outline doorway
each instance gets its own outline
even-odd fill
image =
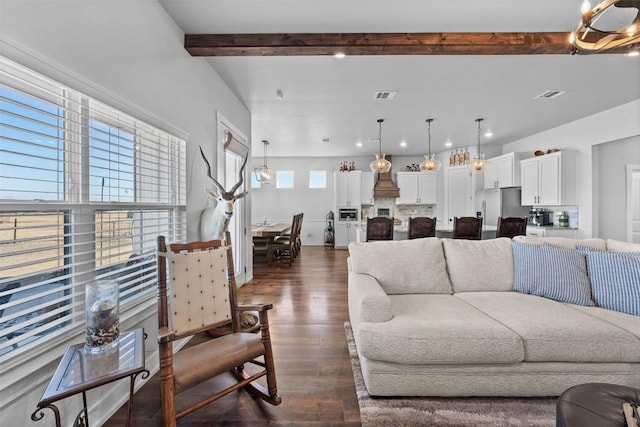
[[[627,212],[626,219],[626,231],[627,241],[635,243],[640,243],[640,165],[626,165]]]
[[[249,152],[245,136],[219,113],[217,117],[218,127],[218,179],[224,182],[224,187],[228,190],[239,181],[242,164],[245,157]],[[247,244],[245,235],[247,208],[247,197],[235,200],[233,214],[227,226],[231,236],[235,278],[238,285],[246,283],[247,249]],[[235,191],[237,195],[248,188],[246,168],[243,172],[243,185]],[[233,135],[229,143],[229,134]]]

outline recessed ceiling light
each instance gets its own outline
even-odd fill
[[[640,51],[638,50],[634,50],[636,51],[631,51],[625,54],[626,56],[631,57],[636,57],[640,56]]]
[[[404,147],[403,148],[407,146],[407,142],[405,141],[403,141],[399,143],[400,147]]]
[[[489,131],[488,131],[484,133],[484,136],[487,137],[491,137],[493,136],[493,132]]]
[[[451,147],[453,145],[452,142],[448,141],[445,143],[445,147]]]
[[[334,57],[338,59],[341,59],[346,57],[346,54],[343,52],[338,52],[334,54]]]
[[[357,143],[356,141],[356,146],[358,147],[362,147],[363,145],[363,143],[359,141]]]

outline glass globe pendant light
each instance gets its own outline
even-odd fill
[[[480,154],[481,125],[481,122],[485,119],[481,118],[476,119],[478,129],[477,140],[477,152],[475,158],[469,164],[469,168],[471,172],[484,172],[488,165],[484,154]]]
[[[267,184],[272,182],[273,172],[268,168],[267,163],[267,147],[270,143],[266,140],[261,140],[264,145],[264,164],[260,167],[254,169],[254,173],[255,175],[256,181]]]
[[[384,173],[388,172],[391,168],[391,162],[386,159],[384,154],[382,154],[382,147],[381,149],[382,142],[381,133],[382,123],[385,119],[378,119],[377,121],[379,125],[379,133],[378,137],[379,143],[379,154],[376,154],[376,159],[370,163],[370,167],[371,171],[379,173]]]
[[[441,162],[436,159],[435,154],[431,154],[431,124],[434,120],[432,117],[426,120],[428,127],[428,155],[425,155],[425,160],[421,162],[419,166],[421,171],[426,172],[437,172],[440,168]]]

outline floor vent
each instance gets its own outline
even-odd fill
[[[561,96],[567,93],[569,91],[563,90],[548,90],[534,97],[534,99],[553,99]]]
[[[374,95],[373,99],[376,100],[389,100],[393,99],[397,95],[398,91],[377,91]]]

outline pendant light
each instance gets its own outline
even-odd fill
[[[262,140],[264,147],[264,162],[263,166],[256,168],[255,167],[253,171],[255,176],[256,181],[267,184],[270,184],[273,177],[273,172],[268,168],[267,163],[267,148],[270,143],[266,140]]]
[[[480,118],[476,119],[478,131],[477,136],[477,152],[475,157],[473,161],[471,161],[469,165],[469,169],[473,172],[484,172],[487,167],[487,162],[484,154],[480,154],[481,125],[481,122],[485,119]]]
[[[378,137],[379,143],[379,154],[376,154],[376,159],[370,163],[370,167],[371,171],[379,173],[384,173],[388,172],[391,168],[391,162],[385,159],[385,155],[382,154],[382,142],[381,133],[382,123],[385,119],[378,119],[377,121],[379,125],[379,133]]]
[[[425,160],[421,162],[419,166],[421,171],[426,172],[436,172],[440,169],[441,163],[436,159],[435,154],[431,154],[431,124],[434,120],[432,117],[426,120],[428,127],[428,155],[425,155]]]

